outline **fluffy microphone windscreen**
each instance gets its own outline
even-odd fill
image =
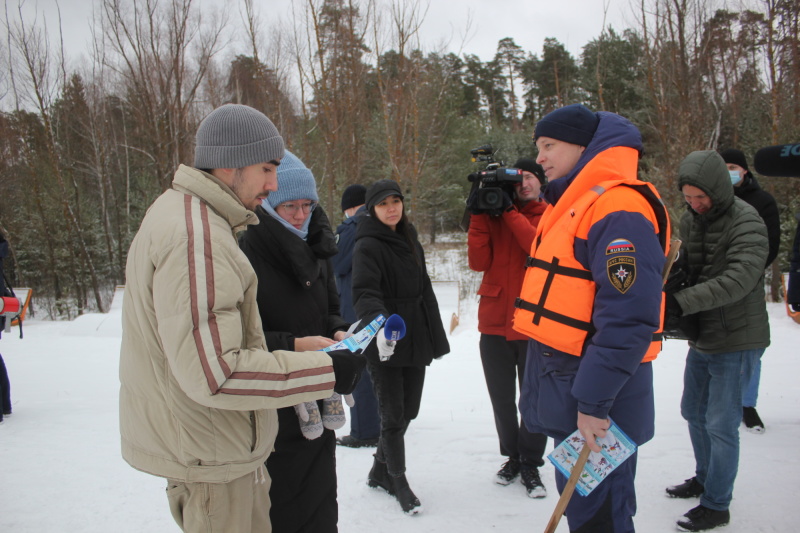
[[[754,156],[754,165],[757,172],[765,176],[792,177],[800,177],[800,143],[796,144],[790,144],[770,146],[759,149]]]

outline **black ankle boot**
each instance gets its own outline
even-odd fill
[[[368,475],[368,485],[372,488],[381,488],[389,493],[389,494],[394,495],[394,490],[390,481],[390,477],[388,473],[386,462],[380,462],[375,455],[373,465]]]
[[[412,491],[409,486],[406,476],[403,474],[399,476],[389,476],[393,490],[393,493],[399,502],[404,513],[411,515],[418,514],[423,510],[419,500]]]

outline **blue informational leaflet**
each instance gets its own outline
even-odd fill
[[[378,315],[373,321],[359,331],[346,338],[341,341],[327,347],[321,350],[327,352],[337,350],[347,349],[352,352],[363,351],[374,337],[385,321],[384,315]],[[352,333],[361,321],[358,321],[349,328],[348,333]]]
[[[591,452],[577,484],[576,489],[579,494],[586,496],[616,468],[637,450],[637,445],[611,420],[611,425],[605,437],[596,441],[601,447],[601,453]],[[569,479],[572,469],[586,441],[577,430],[561,443],[549,454],[548,458],[561,473]]]

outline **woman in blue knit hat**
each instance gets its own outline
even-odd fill
[[[258,277],[257,301],[268,349],[302,351],[319,350],[343,339],[349,324],[340,316],[339,303],[330,258],[338,251],[327,215],[319,205],[315,180],[310,170],[292,152],[286,151],[277,172],[278,186],[262,203],[262,209],[255,209],[260,223],[249,228],[240,238],[240,246],[249,259]],[[279,428],[273,451],[266,463],[272,483],[270,491],[270,519],[274,533],[331,533],[337,531],[338,513],[334,430],[345,423],[341,399],[336,395],[331,399],[278,410]]]

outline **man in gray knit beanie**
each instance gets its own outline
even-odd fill
[[[259,314],[256,275],[240,248],[234,233],[259,222],[253,210],[278,187],[277,168],[284,155],[284,141],[271,121],[259,111],[244,105],[225,104],[211,112],[201,123],[197,132],[194,168],[182,164],[175,173],[171,188],[162,194],[148,210],[131,245],[127,258],[120,364],[120,425],[122,456],[133,468],[167,479],[167,496],[172,514],[183,531],[271,532],[269,488],[264,463],[273,447],[278,428],[277,409],[352,392],[365,366],[363,357],[347,351],[268,351]],[[208,494],[213,492],[215,504],[208,505]]]
[[[284,145],[283,140],[274,124],[262,113],[248,106],[237,104],[226,104],[214,110],[201,122],[196,135],[195,168],[203,170],[217,178],[230,188],[246,208],[253,210],[273,191],[277,189],[277,166],[284,155]]]

